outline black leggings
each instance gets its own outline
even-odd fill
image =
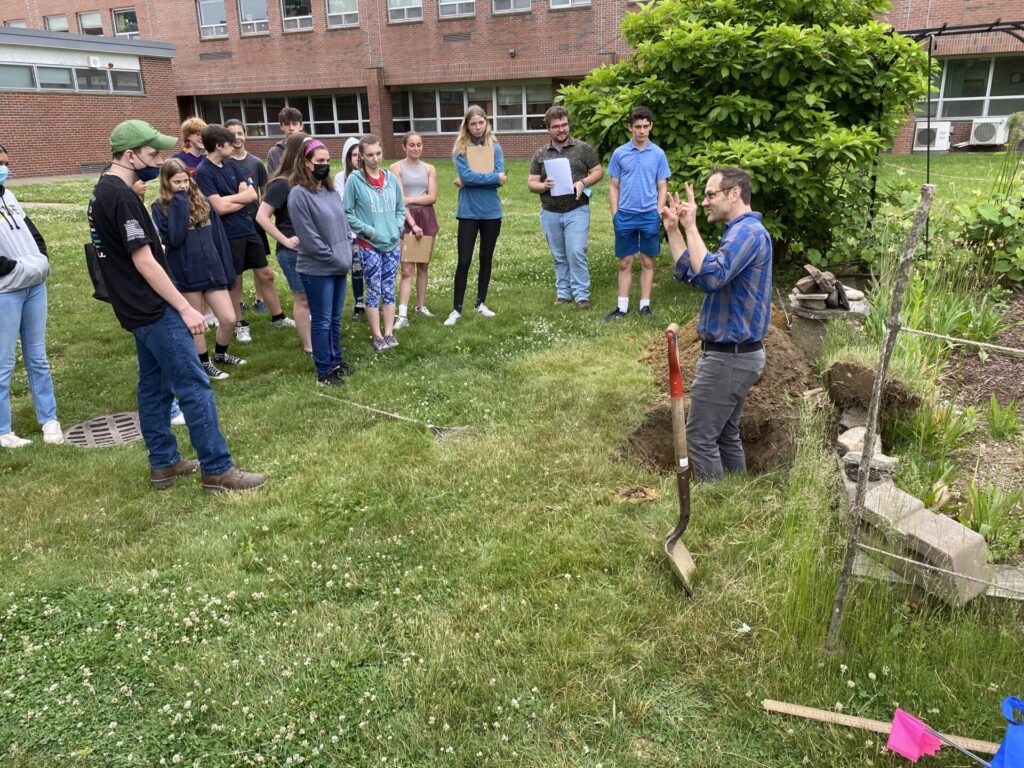
[[[457,233],[458,262],[455,276],[454,299],[454,309],[461,313],[472,258],[478,231],[480,236],[480,262],[476,306],[485,302],[490,279],[493,255],[502,222],[502,219],[485,220],[459,219]]]

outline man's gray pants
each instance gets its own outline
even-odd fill
[[[765,350],[761,349],[753,352],[739,353],[706,350],[700,354],[691,391],[691,405],[686,421],[686,434],[689,459],[696,477],[703,479],[720,479],[725,472],[742,473],[746,471],[745,457],[740,437],[739,427],[741,414],[748,392],[760,377],[765,365]]]

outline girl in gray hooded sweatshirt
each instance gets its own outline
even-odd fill
[[[42,427],[44,443],[59,444],[64,442],[61,426],[56,418],[56,401],[45,345],[47,298],[45,280],[49,273],[49,265],[42,239],[13,194],[4,186],[9,173],[9,158],[5,149],[0,145],[0,447],[19,448],[31,442],[13,433],[10,400],[10,385],[15,364],[16,343],[20,335],[29,386],[37,419]]]

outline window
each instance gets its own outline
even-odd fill
[[[311,0],[282,0],[282,21],[284,31],[294,31],[312,29],[313,23],[311,4]]]
[[[34,73],[32,66],[24,65],[0,64],[0,89],[24,89],[35,90],[35,85]]]
[[[113,29],[117,37],[134,38],[139,38],[139,30],[136,12],[133,8],[113,9],[112,12]]]
[[[269,24],[266,0],[238,0],[241,35],[249,35],[269,33]]]
[[[588,6],[591,4],[590,0],[549,0],[551,9]]]
[[[227,29],[225,5],[224,0],[197,0],[200,29],[200,38],[205,39],[227,36]]]
[[[326,0],[327,24],[328,27],[346,27],[358,25],[358,0]]]
[[[48,16],[44,18],[44,25],[47,30],[53,32],[68,32],[69,30],[67,18],[65,15],[57,15],[53,16]]]
[[[423,16],[422,5],[422,0],[388,0],[388,22],[400,22],[421,20]]]
[[[87,35],[103,35],[102,20],[100,12],[84,12],[77,14],[78,24],[80,32]]]
[[[199,98],[198,103],[201,117],[209,123],[222,123],[231,118],[243,120],[248,136],[270,137],[282,135],[278,120],[278,114],[286,105],[300,109],[306,120],[306,126],[315,136],[348,136],[368,133],[370,128],[368,98],[364,91],[330,94],[292,94],[274,97],[239,97],[219,99]]]
[[[110,73],[112,89],[115,92],[126,92],[139,93],[143,92],[141,73],[136,71],[126,70],[111,70]]]
[[[481,106],[492,118],[495,130],[509,132],[544,131],[544,113],[552,102],[553,89],[550,81],[535,83],[503,83],[496,85],[470,86],[463,88],[448,86],[443,89],[392,91],[392,128],[395,134],[403,134],[413,130],[426,134],[457,134],[467,108],[472,105]]]
[[[109,91],[110,88],[106,70],[77,68],[74,70],[78,91]]]
[[[943,71],[939,81],[938,96],[932,103],[933,117],[953,118],[1002,117],[1024,109],[1024,56],[1009,56],[966,59],[948,59],[943,62]],[[924,113],[924,104],[919,110]]]
[[[493,0],[493,12],[498,13],[526,11],[531,10],[531,0]]]
[[[470,16],[475,14],[475,0],[438,0],[438,14],[439,18],[447,18],[461,16]]]
[[[22,19],[18,19],[16,20],[10,20],[4,22],[4,26],[8,27],[17,28],[26,28],[26,20]]]
[[[74,90],[75,86],[71,69],[66,67],[49,67],[39,66],[36,68],[39,87],[42,90]]]

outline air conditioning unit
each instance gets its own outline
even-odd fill
[[[970,144],[974,146],[997,146],[1006,144],[1008,139],[1007,118],[1001,118],[973,119],[970,140]]]
[[[947,121],[932,121],[930,125],[923,120],[916,123],[914,135],[913,151],[923,151],[929,148],[934,151],[948,151],[950,146],[951,122]]]

